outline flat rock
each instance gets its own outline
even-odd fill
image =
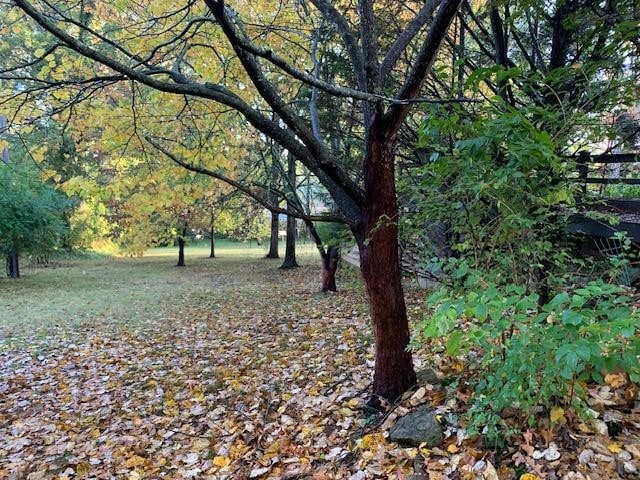
[[[424,443],[429,448],[441,446],[444,440],[442,428],[436,419],[434,411],[426,407],[422,407],[400,418],[390,430],[389,435],[390,440],[404,446],[412,446],[417,447]]]
[[[442,381],[438,376],[432,369],[427,368],[416,372],[416,376],[418,384],[423,384],[440,385]]]

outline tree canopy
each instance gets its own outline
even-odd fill
[[[49,185],[45,184],[28,172],[11,169],[6,165],[1,165],[0,170],[0,252],[7,260],[7,275],[15,277],[19,276],[18,255],[27,254],[43,255],[59,246],[68,229],[62,215],[69,204],[66,197]]]

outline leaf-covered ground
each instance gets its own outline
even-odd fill
[[[385,414],[376,413],[365,407],[374,365],[364,292],[354,273],[342,275],[339,294],[319,295],[319,274],[314,256],[302,258],[307,266],[289,271],[277,270],[278,262],[259,258],[260,252],[245,250],[214,259],[190,258],[186,269],[172,267],[173,258],[162,256],[130,260],[88,260],[31,271],[19,282],[0,280],[0,478],[16,479],[111,478],[133,479],[152,478],[347,478],[409,478],[422,457],[431,479],[518,478],[526,472],[545,478],[638,478],[631,468],[640,467],[639,412],[617,409],[629,387],[621,380],[595,392],[603,410],[617,416],[622,430],[615,439],[599,424],[578,429],[541,429],[529,431],[518,443],[495,453],[459,436],[455,425],[448,428],[450,435],[442,449],[401,448],[385,438],[394,418],[421,403],[431,404],[447,415],[464,407],[465,393],[425,383]],[[422,293],[409,294],[412,315],[419,315]],[[439,374],[453,375],[460,366],[441,362]],[[421,354],[415,356],[420,369]]]

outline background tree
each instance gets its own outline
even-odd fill
[[[69,205],[68,199],[62,194],[42,182],[31,172],[18,170],[2,164],[0,168],[0,251],[6,259],[6,265],[7,275],[12,278],[20,277],[19,256],[25,254],[41,255],[56,249],[60,244],[67,230],[64,220],[64,211]]]

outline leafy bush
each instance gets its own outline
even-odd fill
[[[569,247],[560,241],[565,222],[573,210],[575,185],[566,178],[566,173],[574,167],[556,153],[557,148],[552,137],[541,129],[535,120],[551,115],[535,108],[516,110],[503,104],[470,114],[455,111],[445,115],[434,112],[423,125],[419,145],[428,150],[429,158],[401,187],[408,204],[412,207],[403,220],[403,231],[408,238],[424,235],[434,225],[447,225],[449,246],[453,256],[465,259],[469,266],[503,276],[502,282],[526,285],[535,290],[545,287],[546,279],[575,267],[574,261],[568,253]]]
[[[332,222],[316,222],[315,227],[319,235],[323,242],[325,248],[334,247],[344,247],[352,245],[355,241],[351,232],[346,225]]]
[[[59,244],[67,229],[63,216],[65,210],[69,205],[68,199],[58,191],[25,172],[11,170],[7,167],[0,169],[0,254],[7,255],[30,253],[40,255],[55,249]]]
[[[477,378],[468,418],[470,432],[483,432],[493,440],[535,423],[537,410],[555,406],[572,407],[579,413],[585,413],[585,382],[592,380],[603,382],[603,372],[619,369],[629,374],[632,381],[640,381],[640,316],[621,287],[595,281],[573,291],[560,293],[540,307],[538,294],[528,293],[523,286],[511,285],[502,286],[484,281],[480,275],[470,272],[463,288],[452,290],[440,289],[427,298],[433,312],[419,326],[422,342],[429,342],[443,337],[446,341],[446,352],[453,356],[465,354]],[[516,423],[507,427],[500,414],[507,408],[517,410]]]

